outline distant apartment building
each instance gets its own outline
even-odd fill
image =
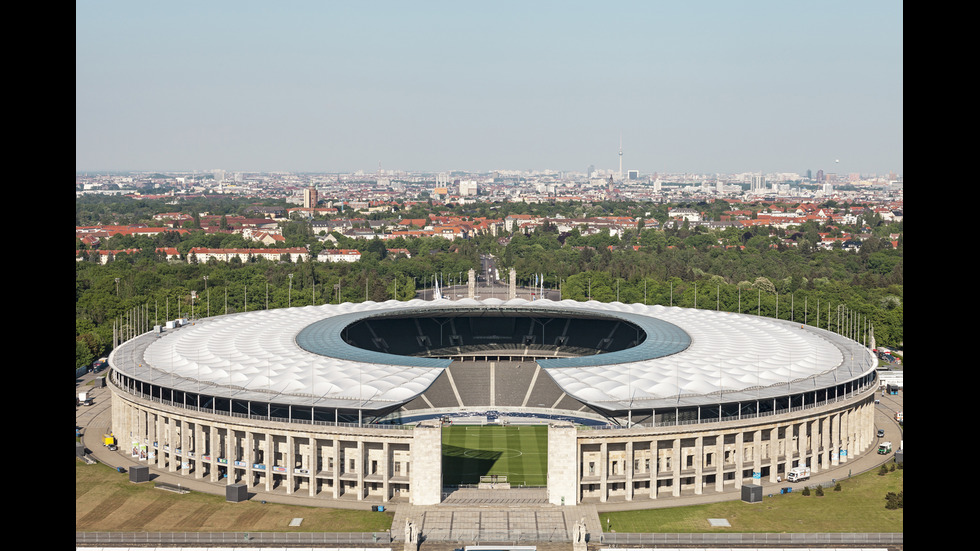
[[[327,249],[320,252],[316,259],[321,262],[356,262],[360,259],[361,253],[355,249]]]
[[[257,214],[269,218],[280,218],[286,215],[286,209],[282,207],[271,206],[252,206],[246,211],[251,214]]]
[[[279,248],[213,248],[197,247],[192,249],[187,256],[187,260],[202,263],[207,262],[212,258],[221,262],[227,262],[236,258],[241,261],[246,262],[252,259],[264,259],[274,261],[279,261],[286,257],[292,262],[309,261],[309,253],[305,247]]]
[[[505,229],[508,233],[514,231],[515,227],[519,227],[524,224],[531,222],[538,223],[543,219],[536,216],[520,214],[512,214],[514,215],[509,215],[504,219]]]
[[[699,212],[693,209],[687,208],[676,208],[668,210],[668,216],[672,219],[682,219],[691,222],[697,222],[701,220],[701,216]]]

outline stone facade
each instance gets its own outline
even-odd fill
[[[112,429],[123,451],[130,446],[134,457],[142,457],[151,468],[213,482],[242,483],[255,490],[305,494],[316,498],[365,500],[378,503],[400,498],[418,506],[440,503],[442,492],[441,422],[435,420],[404,428],[329,424],[289,423],[242,418],[144,399],[114,385],[110,376],[107,380],[112,391]],[[777,484],[793,466],[808,465],[814,473],[844,464],[852,457],[870,450],[874,442],[874,389],[870,387],[857,394],[790,413],[732,421],[666,427],[619,429],[580,429],[567,422],[552,422],[548,432],[548,501],[555,505],[612,500],[638,501],[718,491],[764,481]]]
[[[410,498],[414,441],[421,432],[407,428],[362,428],[351,426],[289,424],[278,422],[266,422],[201,412],[140,399],[113,388],[112,427],[122,450],[131,447],[134,458],[141,456],[151,468],[214,482],[244,483],[258,491],[283,491],[288,494],[299,493],[329,499],[343,498],[384,502],[397,497]]]
[[[868,451],[875,441],[873,390],[869,389],[862,396],[789,414],[757,418],[738,422],[710,423],[689,426],[579,431],[577,441],[579,501],[654,499],[732,489],[748,483],[780,483],[792,467],[809,465],[814,473],[833,468],[847,462],[850,457]]]

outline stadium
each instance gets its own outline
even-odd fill
[[[548,504],[632,502],[639,508],[653,500],[723,491],[747,485],[781,481],[794,466],[808,466],[815,472],[837,467],[870,449],[874,441],[874,395],[878,385],[873,353],[862,344],[833,332],[796,322],[708,310],[634,304],[541,300],[468,298],[352,303],[267,310],[169,322],[130,340],[113,350],[106,382],[112,392],[112,429],[123,450],[155,469],[221,484],[237,484],[259,491],[308,496],[330,504],[337,500],[432,505],[445,501],[446,489],[472,486],[502,489],[523,486],[543,489]]]

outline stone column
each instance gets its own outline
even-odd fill
[[[724,492],[724,474],[725,462],[724,447],[725,437],[724,432],[720,434],[716,435],[716,466],[715,470],[716,474],[715,489],[718,492]]]
[[[866,416],[865,414],[866,404],[860,404],[853,410],[852,419],[852,428],[854,436],[852,445],[855,455],[857,455],[864,451],[865,432],[866,424]]]
[[[317,441],[312,432],[309,436],[307,452],[302,462],[302,468],[306,470],[309,488],[309,497],[315,497],[316,493],[316,476],[317,468],[315,461],[317,450]]]
[[[578,466],[582,458],[578,454],[577,431],[571,422],[557,421],[549,424],[548,432],[547,490],[549,503],[553,505],[576,505],[578,500]]]
[[[820,456],[822,452],[822,435],[821,431],[822,421],[819,417],[810,419],[806,422],[808,443],[808,462],[814,473],[819,470]]]
[[[295,438],[291,433],[287,433],[285,437],[286,439],[283,466],[286,472],[285,478],[286,490],[287,495],[291,495],[293,493],[295,481],[294,478],[294,470],[295,470],[293,457],[297,443]]]
[[[636,462],[634,455],[632,439],[626,442],[626,448],[625,457],[626,465],[624,465],[626,478],[625,487],[625,501],[632,501],[634,489],[633,486],[634,466]]]
[[[652,439],[649,443],[651,467],[648,474],[650,481],[649,497],[654,500],[657,496],[657,483],[658,461],[659,461],[658,454],[658,442],[656,439]]]
[[[508,297],[509,299],[513,299],[517,297],[516,286],[516,270],[513,268],[511,268],[509,274],[509,280],[508,284],[509,288]]]
[[[867,416],[866,414],[867,404],[861,404],[855,408],[854,427],[854,432],[855,436],[854,441],[854,452],[857,454],[863,453],[866,443]]]
[[[333,467],[332,471],[333,475],[333,485],[334,499],[340,498],[340,473],[342,466],[342,459],[340,451],[340,441],[337,437],[333,437],[333,447],[332,451],[333,455]]]
[[[695,442],[695,459],[694,463],[695,473],[695,494],[700,496],[703,492],[704,480],[704,448],[703,435],[697,435]]]
[[[473,299],[475,298],[476,282],[475,272],[472,268],[468,272],[468,281],[467,285],[468,289],[468,298]]]
[[[175,471],[176,462],[175,457],[178,444],[176,429],[173,418],[168,415],[163,416],[163,432],[159,449],[164,451],[163,459],[169,472]]]
[[[382,455],[383,459],[381,463],[382,486],[383,496],[382,502],[387,503],[389,499],[390,489],[389,483],[391,458],[390,456],[391,452],[388,440],[386,440],[382,442]]]
[[[862,428],[862,443],[861,448],[862,452],[867,450],[870,445],[874,442],[875,428],[875,407],[873,403],[869,401],[864,405],[863,412],[864,424]]]
[[[227,484],[230,485],[234,484],[237,476],[234,463],[236,459],[235,454],[237,444],[234,442],[235,438],[235,432],[232,427],[229,426],[225,428],[226,434],[226,440],[225,444],[226,448],[225,458],[226,460]]]
[[[195,423],[195,433],[193,450],[195,462],[194,474],[196,479],[202,478],[204,469],[203,458],[206,448],[205,444],[204,429],[203,424],[199,421]]]
[[[683,464],[683,460],[681,456],[681,439],[678,437],[674,437],[673,441],[671,462],[672,472],[672,495],[675,497],[679,497],[681,492],[680,483],[680,475]]]
[[[739,490],[742,488],[744,472],[744,432],[740,429],[735,435],[735,444],[734,448],[735,458],[735,475],[734,479],[735,485],[735,489]]]
[[[253,487],[254,485],[253,470],[252,466],[255,461],[254,452],[254,447],[255,445],[252,430],[245,430],[242,462],[244,463],[245,471],[246,488]]]
[[[600,455],[599,459],[600,479],[599,483],[600,489],[600,502],[606,502],[608,493],[607,483],[608,465],[609,465],[608,456],[609,451],[607,442],[603,440],[600,445]]]
[[[823,418],[824,435],[822,439],[824,443],[824,469],[828,470],[837,464],[837,458],[835,453],[836,449],[835,443],[837,436],[833,421],[836,417],[832,414],[829,414]]]
[[[218,482],[218,469],[219,465],[217,460],[221,456],[221,452],[218,446],[218,430],[216,425],[212,424],[209,428],[210,439],[207,453],[210,457],[210,482]]]
[[[162,445],[160,449],[165,450],[165,459],[167,463],[167,468],[168,472],[175,472],[177,469],[178,461],[176,457],[176,452],[179,442],[175,420],[169,416],[165,418],[164,427],[164,437],[161,443]]]
[[[829,459],[830,453],[830,445],[828,433],[829,431],[829,422],[826,416],[819,418],[815,423],[817,427],[815,439],[818,435],[820,444],[819,448],[814,444],[816,451],[820,457],[820,466],[825,469],[829,469],[830,465]],[[811,469],[814,475],[817,471],[816,465]],[[815,465],[818,462],[814,461]]]
[[[147,454],[156,452],[152,449],[152,444],[154,439],[153,435],[156,427],[153,423],[153,418],[148,410],[144,409],[138,409],[138,432],[141,437],[140,444],[147,446]],[[148,455],[146,459],[148,466],[151,462]]]
[[[269,492],[273,489],[273,468],[275,461],[275,446],[272,434],[266,432],[265,436],[265,453],[263,459],[263,464],[265,465],[266,491]]]
[[[365,456],[365,448],[363,440],[359,437],[357,444],[357,479],[356,483],[357,491],[357,500],[359,501],[363,499],[365,492],[364,474],[368,464],[368,460]]]
[[[156,442],[155,457],[156,467],[162,470],[165,465],[164,452],[165,440],[165,430],[163,416],[158,414],[156,414],[154,441]],[[152,441],[150,445],[152,448]]]
[[[810,466],[812,462],[809,458],[809,453],[810,448],[808,444],[809,437],[808,434],[809,421],[802,421],[798,427],[798,466]]]
[[[128,438],[125,445],[130,446],[135,438],[136,419],[137,413],[135,408],[125,403],[114,394],[112,394],[113,404],[118,403],[123,405],[118,408],[113,405],[112,409],[113,413],[113,427],[117,435],[126,435]]]
[[[116,437],[118,446],[124,445],[120,438],[123,435],[131,434],[129,425],[126,418],[130,415],[130,408],[124,405],[114,392],[110,392],[109,396],[110,404],[110,430]],[[129,445],[130,441],[125,443]]]
[[[784,465],[785,472],[785,463],[787,455],[786,450],[786,432],[784,428],[782,439],[780,433],[781,426],[777,425],[772,430],[772,435],[770,439],[770,472],[769,481],[775,484],[779,471],[779,466]],[[783,460],[780,462],[780,451],[783,450]]]
[[[157,448],[155,445],[158,441],[158,435],[160,430],[158,416],[150,410],[144,410],[145,420],[145,430],[146,438],[145,442],[147,451],[146,465],[155,467],[158,460]]]
[[[861,426],[863,421],[861,414],[863,405],[859,404],[854,406],[847,411],[847,432],[846,434],[847,440],[846,444],[848,452],[848,460],[855,459],[860,452],[860,440]]]
[[[442,479],[442,431],[441,422],[437,420],[430,420],[419,423],[413,430],[413,436],[411,448],[410,483],[410,502],[414,505],[434,505],[441,502]]]
[[[181,474],[185,476],[189,474],[190,464],[190,455],[191,435],[192,433],[186,420],[182,419],[180,422],[180,455],[179,457]]]
[[[830,432],[830,447],[831,451],[830,456],[832,464],[835,467],[839,465],[841,460],[840,453],[842,446],[841,423],[841,413],[834,413],[829,416]]]

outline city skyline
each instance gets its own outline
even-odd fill
[[[674,3],[628,2],[606,5],[592,2],[461,4],[429,1],[414,3],[295,2],[282,5],[246,2],[169,3],[164,7],[108,1],[76,4],[76,171],[205,171],[219,167],[242,172],[373,172],[380,169],[416,172],[517,170],[618,171],[622,146],[622,171],[685,173],[799,172],[881,173],[903,172],[903,4],[899,2],[826,2],[811,6],[767,1]]]

